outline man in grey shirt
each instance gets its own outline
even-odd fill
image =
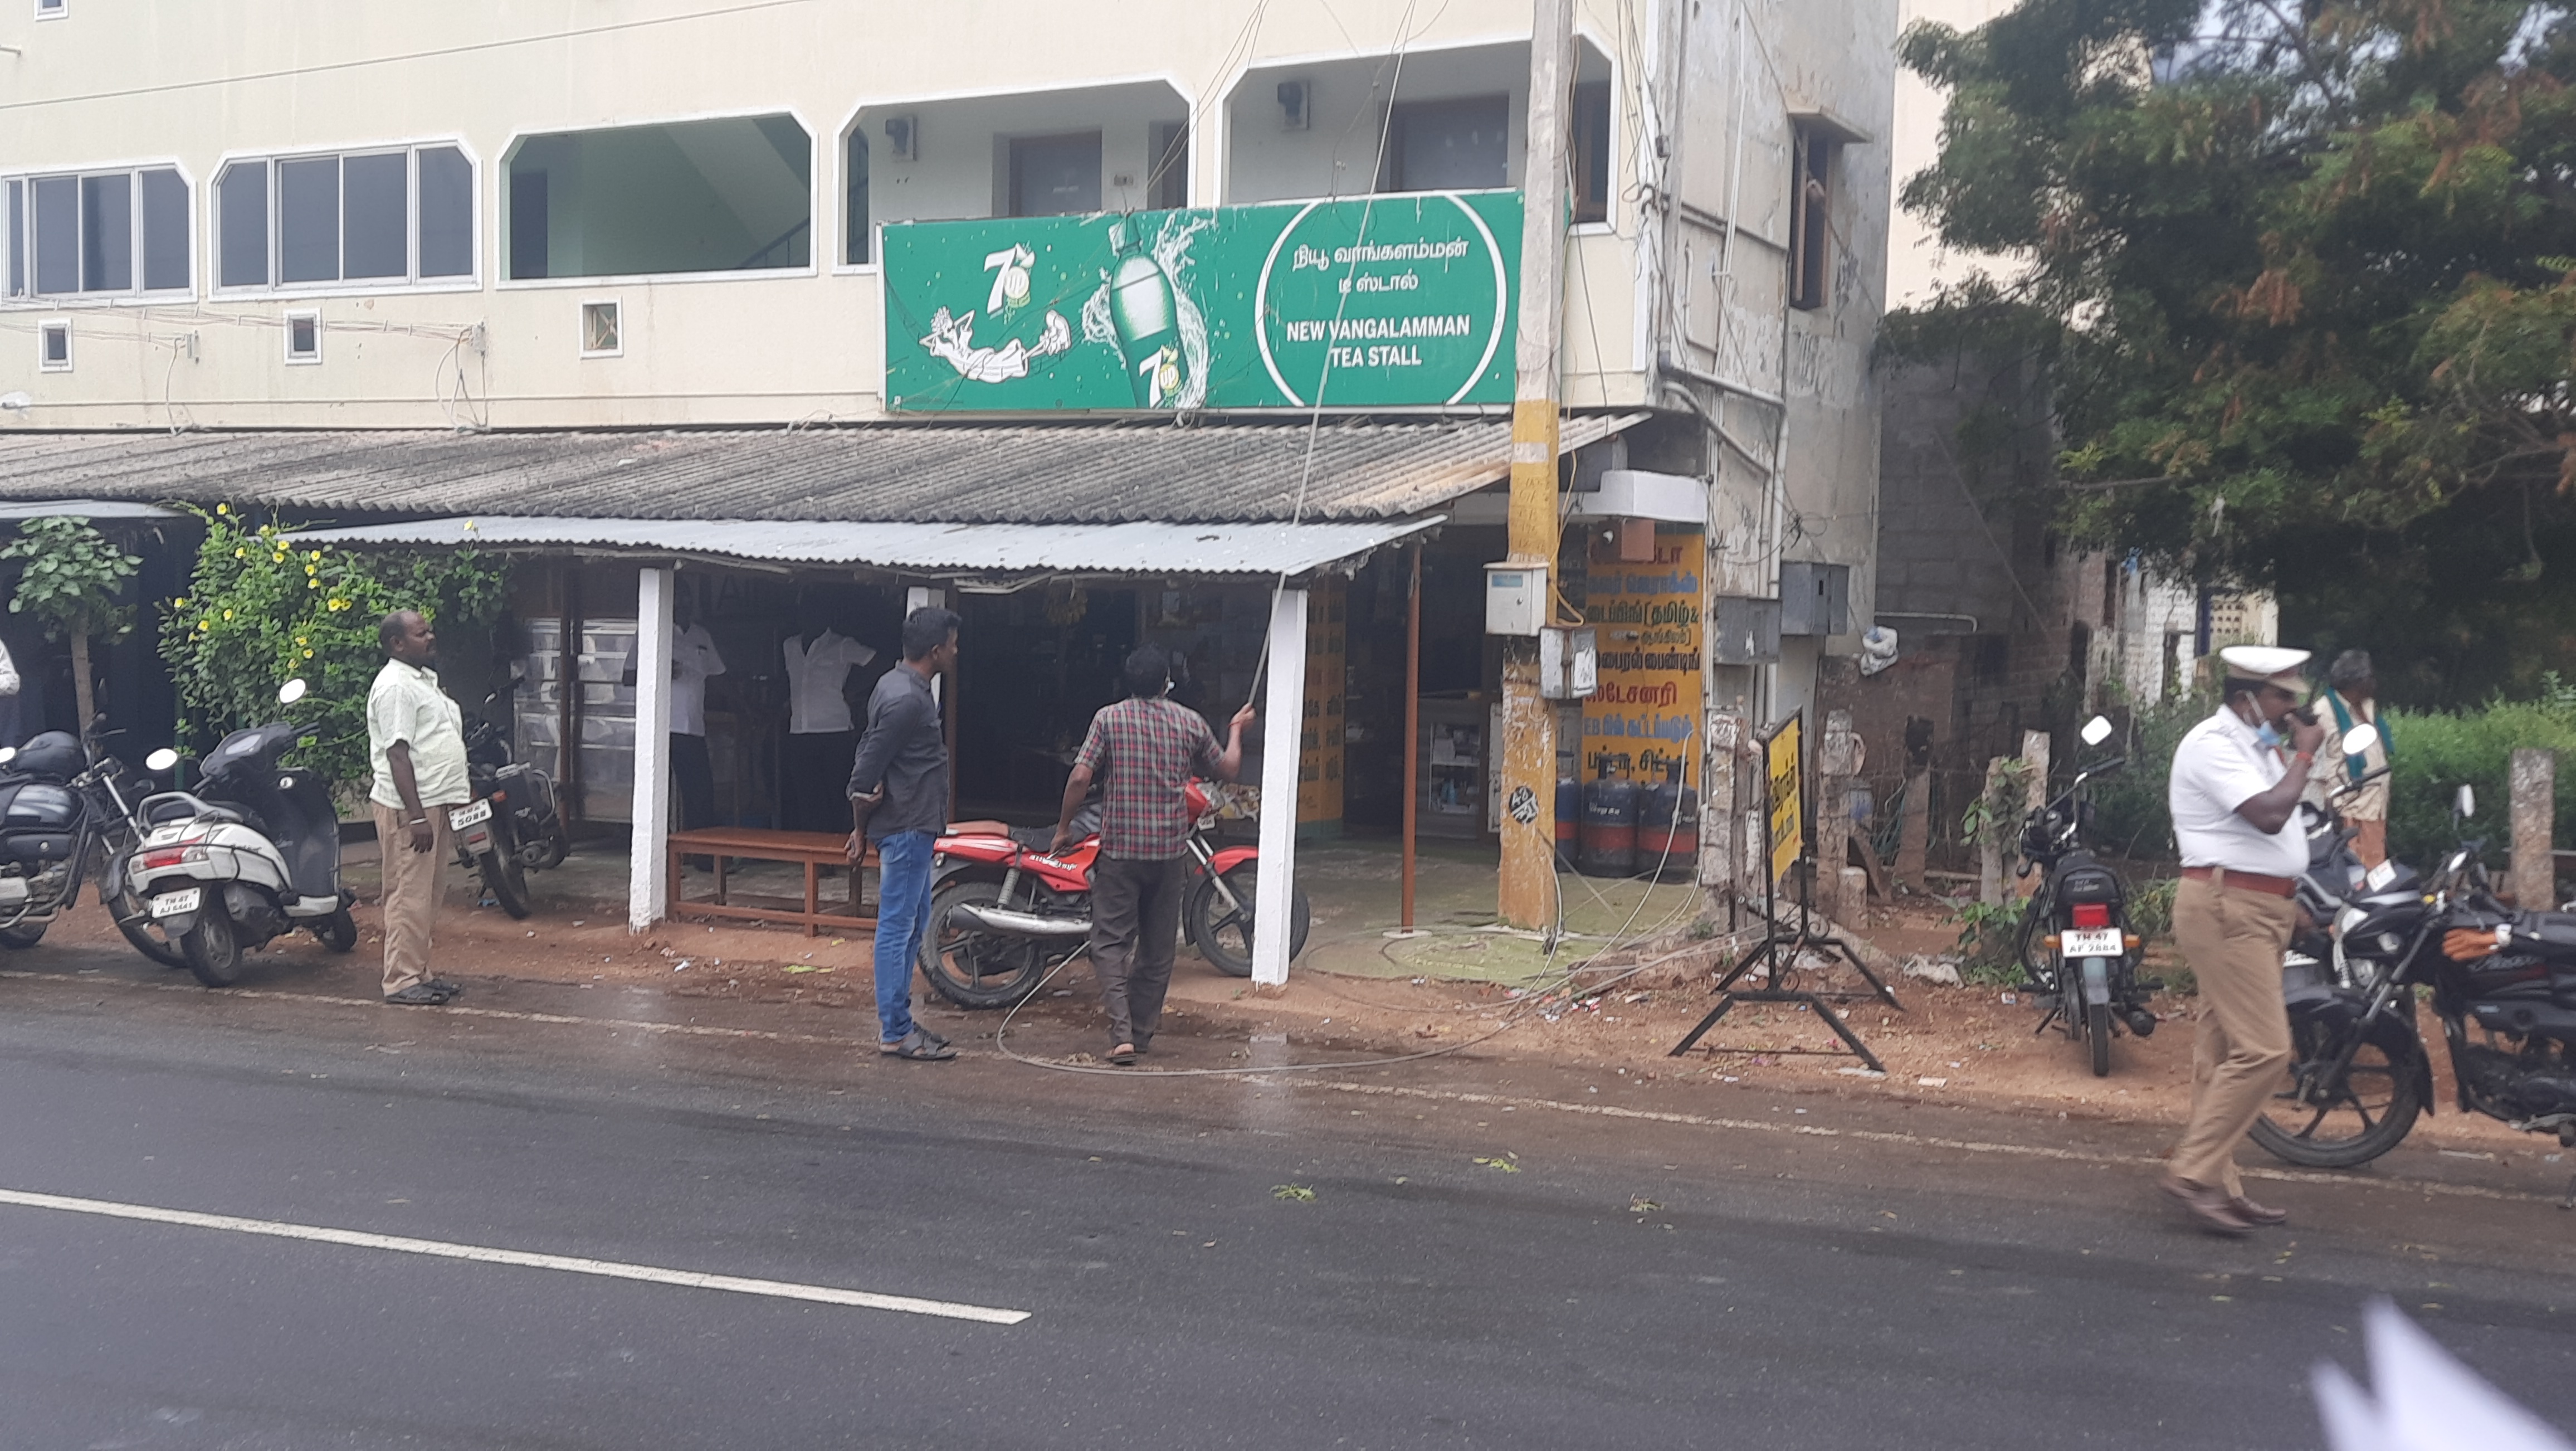
[[[879,906],[872,967],[880,1019],[880,1053],[909,1060],[934,1061],[956,1056],[948,1041],[917,1026],[910,1014],[910,986],[917,950],[928,929],[934,845],[945,826],[949,802],[948,765],[941,710],[930,683],[957,662],[959,616],[944,608],[924,607],[909,614],[902,631],[903,662],[883,675],[874,688],[848,787],[854,825],[848,852],[856,863],[874,843],[880,864]]]

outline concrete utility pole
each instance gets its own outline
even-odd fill
[[[1517,378],[1511,443],[1508,548],[1510,562],[1538,567],[1546,583],[1542,608],[1553,619],[1554,568],[1561,537],[1558,509],[1558,363],[1566,218],[1565,150],[1568,142],[1573,0],[1534,0],[1516,358]],[[1511,638],[1503,646],[1503,799],[1534,801],[1536,811],[1526,822],[1507,809],[1501,821],[1500,918],[1511,927],[1538,928],[1552,925],[1554,886],[1555,719],[1550,704],[1540,696],[1535,640]]]

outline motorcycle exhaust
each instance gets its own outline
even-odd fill
[[[950,924],[1004,935],[1037,938],[1068,939],[1088,937],[1092,925],[1089,919],[1043,916],[1001,908],[968,903],[951,908]]]
[[[2123,1013],[2124,1019],[2132,1034],[2141,1039],[2151,1036],[2156,1028],[2158,1020],[2152,1012],[2142,1008],[2130,1008]]]

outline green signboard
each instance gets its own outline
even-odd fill
[[[900,413],[1416,406],[1510,402],[1514,389],[1513,329],[1522,207],[1517,191],[1399,195],[1200,210],[893,224],[881,232],[889,408]]]

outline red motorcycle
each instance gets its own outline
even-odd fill
[[[1006,1007],[1026,999],[1053,969],[1085,951],[1092,924],[1091,873],[1100,848],[1096,828],[1060,856],[1050,854],[1052,828],[1011,828],[999,822],[956,823],[936,842],[930,923],[920,948],[920,967],[940,995],[965,1008]],[[1202,783],[1193,781],[1184,790],[1194,823],[1187,839],[1191,881],[1183,904],[1183,929],[1188,941],[1221,972],[1241,978],[1251,975],[1258,870],[1256,847],[1213,847],[1211,801]],[[1290,957],[1302,952],[1310,926],[1309,902],[1301,888],[1291,895]]]

